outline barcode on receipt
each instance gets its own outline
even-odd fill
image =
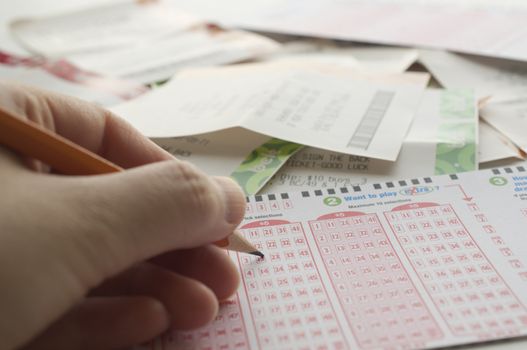
[[[361,120],[359,125],[347,145],[347,147],[367,150],[390,104],[396,92],[390,91],[377,91],[375,94],[364,115]]]

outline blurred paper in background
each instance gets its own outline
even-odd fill
[[[135,2],[129,1],[71,13],[34,19],[20,19],[13,22],[11,28],[13,34],[22,45],[34,53],[53,58],[62,57],[85,69],[107,75],[130,79],[143,83],[150,83],[170,78],[176,71],[184,67],[216,65],[242,61],[276,50],[279,45],[272,40],[255,34],[241,31],[225,30],[209,24],[194,16],[181,11],[165,2]]]
[[[289,0],[254,0],[250,1],[228,0],[214,2],[203,0],[173,0],[172,2],[181,8],[223,24],[264,31],[384,44],[403,45],[436,48],[510,59],[527,60],[527,2],[520,0]]]
[[[419,60],[442,85],[447,88],[460,89],[474,89],[479,97],[491,97],[491,102],[498,100],[508,99],[527,95],[527,63],[523,62],[485,57],[452,53],[443,51],[425,50],[420,50],[419,56]]]
[[[91,72],[85,71],[64,60],[48,60],[29,57],[23,57],[0,51],[0,78],[9,82],[15,82],[21,84],[29,85],[78,98],[105,106],[111,106],[136,97],[147,91],[147,88],[134,82],[102,76]]]

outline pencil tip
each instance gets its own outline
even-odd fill
[[[253,251],[251,252],[248,253],[254,255],[261,257],[262,258],[264,258],[264,254],[262,252],[258,251]]]

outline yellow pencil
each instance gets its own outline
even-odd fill
[[[15,116],[0,107],[0,144],[6,146],[22,155],[42,161],[52,167],[55,171],[67,175],[93,175],[124,171],[124,169],[57,134],[43,128],[37,124]],[[261,257],[265,256],[246,240],[239,232],[235,231],[233,234],[215,244],[226,249],[256,255]]]

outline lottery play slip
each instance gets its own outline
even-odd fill
[[[220,312],[212,324],[196,331],[168,333],[143,348],[152,350],[195,349],[406,349],[431,348],[525,336],[527,329],[527,169],[515,167],[432,177],[411,179],[352,187],[252,196],[247,199],[247,214],[240,231],[266,255],[264,259],[245,254],[229,253],[239,268],[243,279],[238,293],[222,304]]]

